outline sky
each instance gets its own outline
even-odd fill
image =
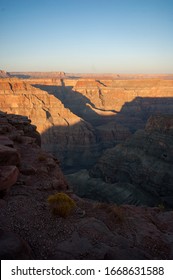
[[[156,73],[165,74],[173,73],[173,0],[0,0],[0,69],[7,71],[63,71],[69,73],[141,73],[152,74]]]

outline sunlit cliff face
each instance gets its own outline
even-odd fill
[[[0,79],[0,109],[5,112],[19,114],[29,117],[42,135],[42,144],[44,148],[61,158],[62,162],[68,162],[68,165],[81,167],[90,166],[94,163],[104,150],[111,147],[125,140],[134,132],[138,129],[143,129],[148,118],[153,114],[168,114],[172,112],[173,108],[172,100],[173,96],[173,80],[167,80],[155,78],[151,79],[116,80],[106,79],[76,79],[50,78],[44,78],[26,79],[8,78]]]

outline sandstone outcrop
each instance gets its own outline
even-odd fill
[[[35,126],[31,125],[29,120],[25,117],[15,115],[11,114],[7,114],[0,112],[0,119],[1,126],[0,137],[0,189],[3,194],[13,185],[15,184],[17,180],[21,178],[22,174],[25,175],[22,180],[27,184],[33,180],[37,181],[37,179],[43,177],[42,179],[47,177],[49,178],[48,173],[52,175],[52,180],[49,179],[50,182],[50,188],[53,187],[53,189],[66,189],[67,185],[64,179],[61,171],[53,157],[49,155],[42,151],[38,145],[40,142],[38,137],[39,135],[36,130]],[[43,179],[43,187],[45,183]]]
[[[20,193],[19,189],[24,190],[23,195],[27,197],[28,195],[26,189],[23,187],[31,185],[36,189],[38,188],[42,189],[46,188],[49,190],[66,190],[68,186],[58,165],[56,159],[42,151],[38,145],[38,134],[35,128],[26,117],[18,116],[12,114],[8,115],[6,113],[0,112],[0,122],[1,126],[0,135],[0,194],[1,200],[0,207],[2,212],[7,206],[4,199],[12,193],[13,188],[16,188],[15,203],[20,204]],[[26,242],[18,235],[10,231],[13,229],[5,227],[5,225],[1,219],[0,238],[0,253],[1,259],[30,259],[34,257],[32,251]],[[6,218],[5,210],[4,223]]]
[[[17,167],[15,166],[0,166],[0,193],[2,196],[2,193],[7,192],[11,186],[13,186],[16,182],[18,178],[19,174],[19,171]]]
[[[68,79],[64,77],[59,78],[50,73],[48,79],[47,74],[33,73],[33,78],[26,78],[24,81],[16,78],[0,79],[0,107],[3,111],[28,116],[37,127],[42,139],[42,147],[57,156],[61,162],[63,167],[68,173],[76,171],[82,168],[90,168],[94,165],[105,149],[113,147],[117,144],[122,142],[139,129],[144,129],[147,119],[153,114],[163,114],[172,112],[173,104],[173,81],[163,77],[149,78],[145,79],[141,77],[137,79],[111,79]]]
[[[7,136],[1,135],[0,136],[0,196],[3,197],[5,193],[7,193],[11,187],[15,184],[17,180],[19,175],[19,171],[17,167],[18,166],[20,165],[20,156],[17,150],[13,148],[14,144]],[[1,116],[0,118],[1,120]]]
[[[0,164],[3,165],[11,165],[16,164],[14,165],[18,166],[20,162],[20,156],[17,150],[13,148],[8,147],[0,144]]]
[[[92,152],[92,145],[95,146],[95,137],[92,130],[92,126],[84,121],[64,107],[60,100],[59,100],[52,95],[48,95],[47,92],[37,89],[28,84],[16,79],[11,79],[7,80],[1,80],[0,87],[0,108],[5,112],[24,115],[32,119],[32,123],[36,125],[38,130],[42,135],[42,146],[57,156],[58,155],[63,162],[67,148],[72,154],[71,158],[73,158],[73,154],[78,152],[81,156],[88,148],[90,155]]]
[[[148,79],[142,79],[138,80],[101,80],[91,84],[85,80],[81,81],[77,81],[75,87],[72,89],[79,93],[91,102],[88,102],[95,108],[105,111],[110,111],[110,116],[118,123],[129,128],[130,130],[134,131],[140,128],[143,128],[147,120],[151,114],[162,113],[171,113],[173,106],[173,102],[171,98],[173,97],[173,80]],[[115,111],[117,114],[115,119],[113,114]],[[85,119],[82,114],[80,115]],[[87,117],[91,120],[90,116]]]
[[[172,112],[173,104],[173,81],[167,77],[142,78],[142,76],[135,79],[124,76],[116,79],[91,79],[87,78],[73,79],[69,79],[66,77],[59,77],[57,73],[49,73],[50,75],[38,73],[25,73],[27,77],[23,80],[15,78],[3,79],[0,80],[0,109],[9,113],[20,114],[24,116],[28,116],[37,127],[42,139],[42,147],[57,156],[62,163],[62,166],[69,172],[77,171],[81,168],[89,168],[95,163],[105,149],[112,147],[128,138],[133,133],[139,129],[144,129],[147,119],[153,114],[163,114]]]
[[[144,129],[147,119],[153,114],[159,114],[172,113],[173,107],[173,81],[163,76],[151,78],[143,78],[142,76],[135,79],[116,79],[112,80],[108,79],[78,79],[76,80],[62,79],[54,81],[47,80],[35,82],[35,87],[45,90],[59,99],[63,103],[65,107],[70,109],[70,111],[92,125],[95,131],[96,136],[104,143],[104,138],[107,138],[107,148],[112,146],[117,143],[116,138],[121,137],[120,142],[126,139],[130,132],[133,133],[139,129]],[[107,130],[103,129],[103,133],[98,133],[104,125],[110,129],[113,133],[107,131],[107,136],[105,135]],[[115,131],[115,127],[121,126],[120,130]],[[100,139],[100,135],[104,135],[103,139]]]
[[[128,128],[123,128],[123,126],[109,123],[108,125],[111,129],[110,133],[108,133],[106,138],[105,133],[107,128],[103,126],[95,127],[89,122],[78,116],[69,109],[68,110],[66,102],[62,103],[58,97],[53,95],[54,92],[49,94],[47,92],[30,85],[29,83],[16,78],[12,78],[8,79],[0,79],[0,106],[1,110],[9,113],[18,114],[29,117],[36,126],[41,135],[43,148],[57,156],[67,170],[75,170],[82,167],[86,168],[90,167],[94,164],[104,148],[112,147],[116,143],[125,139],[130,135]],[[54,83],[60,83],[59,90],[60,95],[67,99],[66,100],[75,106],[85,114],[90,114],[102,119],[105,117],[107,119],[106,123],[111,120],[110,115],[116,113],[108,112],[104,112],[99,109],[100,115],[91,108],[85,104],[85,101],[81,95],[71,91],[68,86],[65,87],[62,79],[51,82]],[[84,106],[89,109],[85,110]],[[107,141],[105,142],[105,136]]]

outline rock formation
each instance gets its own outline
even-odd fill
[[[92,107],[100,110],[100,115],[102,111],[109,111],[113,120],[122,125],[129,128],[130,130],[134,131],[145,126],[146,121],[151,114],[162,113],[167,113],[172,112],[172,102],[171,98],[173,97],[173,80],[146,79],[142,79],[140,80],[114,80],[110,81],[105,80],[97,81],[97,83],[91,83],[84,80],[82,81],[77,81],[76,85],[74,88],[75,91],[79,92],[91,102],[88,102]],[[116,113],[116,117],[114,117],[114,113]],[[80,116],[85,119],[83,115]],[[103,123],[103,120],[100,121]]]
[[[74,184],[74,179],[80,180],[78,187],[83,185],[82,176],[89,180],[89,185],[95,188],[98,188],[96,181],[88,175],[88,171],[81,171],[81,169],[91,169],[106,149],[111,148],[116,149],[115,145],[121,144],[124,150],[123,142],[136,132],[134,140],[130,140],[126,142],[135,141],[134,146],[140,142],[145,146],[148,140],[142,141],[142,137],[146,138],[146,132],[136,131],[140,129],[144,129],[148,118],[152,115],[157,114],[164,115],[165,113],[171,114],[173,110],[173,81],[170,77],[139,78],[121,79],[118,77],[115,79],[102,79],[80,78],[68,79],[67,76],[58,78],[55,73],[51,75],[47,78],[46,74],[39,73],[31,75],[29,75],[25,79],[7,78],[0,79],[0,107],[4,112],[21,114],[29,117],[36,126],[41,135],[42,143],[42,147],[49,152],[58,157],[66,173],[73,173],[78,171],[78,176],[74,175],[70,177]],[[111,181],[114,175],[114,166],[112,171],[107,169],[105,175],[104,181],[101,182],[103,189],[107,190],[107,184],[117,184],[115,195],[117,203],[126,203],[156,205],[160,202],[160,192],[150,199],[151,195],[146,191],[147,187],[142,188],[138,188],[138,192],[133,192],[136,188],[132,179],[120,172],[118,181]],[[109,162],[109,157],[112,158],[111,150],[107,150],[102,158]],[[98,171],[90,172],[91,175],[103,178],[102,172]],[[99,193],[100,197],[105,197],[104,193]],[[112,202],[111,195],[112,191],[110,191],[110,197]],[[134,153],[139,150],[134,149]],[[116,189],[111,185],[111,189]]]
[[[50,184],[51,186],[55,180],[57,183],[57,190],[59,185],[60,189],[66,189],[67,184],[64,178],[53,157],[41,151],[39,144],[40,144],[40,137],[37,131],[35,126],[31,125],[31,121],[26,117],[8,114],[1,112],[0,115],[0,172],[0,192],[2,192],[2,197],[6,191],[10,191],[8,190],[14,185],[19,178],[19,182],[22,179],[23,184],[27,184],[29,179],[30,175],[36,180],[42,176],[46,178],[48,173],[53,175],[52,180]],[[43,179],[43,187],[45,183]],[[54,184],[53,188],[56,186]]]
[[[48,190],[66,190],[68,186],[64,177],[57,163],[57,160],[50,155],[43,152],[38,145],[40,142],[40,137],[34,126],[30,124],[30,121],[26,117],[18,116],[12,114],[8,115],[0,111],[0,201],[1,215],[0,238],[0,253],[1,259],[30,259],[34,257],[31,249],[24,240],[20,236],[20,229],[17,234],[10,231],[16,231],[12,227],[13,225],[17,226],[14,219],[11,225],[11,220],[15,212],[15,206],[13,209],[12,205],[14,203],[17,209],[21,201],[21,196],[26,197],[26,208],[28,204],[27,200],[29,194],[27,190],[29,187],[31,192],[39,194],[39,187],[44,193],[44,187]],[[9,226],[6,225],[6,219],[8,210],[11,211],[11,217],[9,221]],[[19,215],[21,218],[22,210]],[[6,197],[9,204],[6,203]],[[31,211],[28,207],[27,211]],[[12,203],[10,207],[10,201]],[[14,195],[13,192],[13,187],[14,189]]]
[[[7,72],[3,70],[0,70],[0,78],[6,78],[10,77],[10,74]]]
[[[67,152],[62,159],[69,163],[65,166],[74,166],[74,162],[79,162],[80,168],[90,168],[102,153],[106,149],[112,147],[128,138],[131,134],[140,129],[144,129],[147,121],[150,116],[154,114],[171,114],[173,111],[173,80],[156,77],[152,79],[150,78],[145,79],[141,78],[135,79],[119,80],[121,79],[114,80],[104,79],[106,80],[86,79],[80,79],[74,80],[64,79],[53,81],[55,80],[47,80],[35,82],[35,87],[45,90],[60,100],[64,104],[65,108],[69,108],[71,112],[72,112],[91,125],[95,138],[95,146],[90,151],[87,158],[82,161],[80,157],[74,156],[75,160],[70,163],[67,159],[73,156]],[[71,167],[70,172],[76,171]],[[72,154],[77,155],[78,151],[76,149],[76,153]],[[93,155],[94,159],[90,156]],[[68,145],[68,151],[70,150]]]
[[[67,79],[53,80],[43,80],[35,81],[35,86],[56,96],[63,103],[65,107],[70,109],[70,111],[79,116],[86,121],[91,123],[94,127],[100,125],[106,124],[113,121],[129,129],[133,132],[140,128],[144,128],[147,120],[151,114],[166,113],[171,113],[173,106],[172,102],[173,92],[173,81],[164,79],[152,78],[154,79],[118,80],[103,80],[85,79],[71,80]]]
[[[19,161],[16,162],[19,173],[16,180],[9,181],[9,186],[8,191],[1,193],[0,206],[0,253],[1,259],[102,259],[112,260],[123,259],[173,259],[172,245],[173,239],[173,222],[172,218],[173,212],[158,208],[153,208],[129,206],[117,206],[113,204],[97,203],[79,198],[73,192],[69,192],[69,188],[59,167],[58,161],[51,155],[44,152],[38,144],[38,134],[36,134],[35,128],[26,117],[5,114],[1,112],[0,117],[1,128],[0,132],[1,138],[1,145],[10,149],[16,150],[19,156]],[[58,216],[52,216],[47,203],[48,196],[58,191],[62,191],[67,193],[76,203],[77,207],[75,211],[65,219]],[[15,165],[13,154],[8,151],[3,162],[4,168],[9,167],[9,163]],[[11,172],[8,177],[12,177]]]
[[[139,197],[135,204],[140,204],[157,205],[162,203],[168,207],[173,207],[173,159],[173,115],[161,115],[150,117],[146,125],[145,130],[139,130],[130,138],[123,143],[118,145],[115,147],[106,151],[95,166],[90,172],[91,177],[102,179],[108,186],[112,188],[112,193],[118,193],[118,187],[121,190],[124,198],[124,200],[128,191],[131,201],[125,200],[125,202],[134,204],[134,198]],[[118,198],[114,200],[118,202],[119,194]]]
[[[173,82],[169,76],[153,78],[147,77],[121,77],[117,75],[115,80],[107,76],[99,77],[83,76],[68,78],[69,74],[61,73],[10,73],[10,77],[2,71],[0,83],[0,120],[0,257],[6,259],[148,259],[172,259],[173,227],[172,211],[173,191],[172,179],[173,175],[173,115]],[[73,212],[65,220],[61,217],[52,215],[47,202],[48,196],[57,192],[64,192],[74,200],[77,206]],[[60,161],[68,172],[67,182],[60,168]],[[15,75],[21,78],[10,78]],[[97,200],[102,202],[93,202]]]
[[[16,78],[12,78],[10,79],[0,79],[0,107],[2,111],[15,114],[19,114],[27,116],[32,120],[32,123],[36,125],[38,130],[41,134],[42,142],[42,147],[51,152],[59,158],[63,165],[67,169],[75,170],[82,167],[90,167],[94,164],[104,148],[112,147],[116,143],[125,139],[130,135],[128,128],[124,128],[123,126],[109,123],[111,130],[105,137],[105,132],[109,130],[103,125],[99,125],[98,127],[93,127],[93,124],[75,114],[74,112],[67,108],[67,103],[63,104],[57,97],[33,86],[28,83]],[[77,93],[67,88],[64,93],[64,88],[62,80],[58,80],[61,82],[60,91],[60,95],[65,94],[67,99],[71,93],[71,96],[68,102],[80,108],[80,93],[73,100],[73,94]],[[98,114],[88,106],[88,109],[91,115],[97,116]],[[81,103],[83,105],[81,111],[84,112],[84,101],[82,96]],[[105,118],[109,118],[109,111],[107,116],[106,114]],[[100,120],[104,118],[104,116],[100,116]]]
[[[48,150],[59,156],[60,160],[64,159],[67,147],[72,154],[78,152],[79,153],[84,152],[85,147],[85,153],[88,147],[89,151],[95,143],[95,137],[91,125],[87,123],[74,114],[68,109],[64,107],[60,100],[59,100],[52,95],[48,95],[47,92],[37,89],[28,84],[16,79],[11,79],[7,80],[1,80],[0,87],[0,108],[5,112],[24,115],[32,119],[32,123],[37,125],[38,130],[42,135],[42,146]],[[79,148],[83,146],[83,150]]]
[[[65,72],[59,71],[61,72],[10,72],[11,77],[15,77],[29,79],[36,79],[40,78],[44,79],[44,78],[48,79],[47,78],[55,79],[59,78],[57,79],[64,78],[66,76]]]

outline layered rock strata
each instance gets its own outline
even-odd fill
[[[150,117],[146,125],[145,130],[139,130],[130,138],[123,143],[118,145],[114,148],[107,150],[103,155],[95,166],[90,172],[91,177],[102,178],[104,182],[114,184],[115,189],[118,184],[124,185],[124,192],[126,192],[125,185],[129,189],[129,184],[131,185],[131,189],[130,193],[132,200],[138,192],[144,193],[148,198],[145,203],[153,206],[157,203],[163,203],[169,207],[173,206],[173,150],[173,115],[160,115]],[[143,199],[138,197],[140,203]]]
[[[42,135],[42,146],[48,151],[50,151],[57,156],[63,163],[68,156],[66,151],[68,151],[72,158],[78,152],[82,158],[82,153],[87,154],[87,148],[89,154],[92,154],[92,149],[95,149],[96,140],[92,126],[84,121],[64,107],[60,100],[52,95],[48,95],[47,92],[37,89],[17,79],[10,79],[8,80],[2,80],[0,84],[0,108],[5,112],[24,115],[30,117],[33,124],[36,124],[38,130]]]
[[[172,99],[173,95],[173,81],[164,79],[154,78],[152,79],[118,80],[106,80],[84,79],[72,80],[68,79],[46,80],[32,81],[36,87],[40,88],[56,96],[60,100],[61,100],[65,107],[70,109],[75,114],[79,116],[86,121],[91,123],[94,126],[106,124],[113,121],[129,129],[133,132],[145,126],[147,120],[151,114],[163,113],[172,113],[173,103]]]
[[[173,81],[162,78],[144,79],[143,78],[122,80],[118,79],[114,80],[106,79],[76,79],[58,78],[56,74],[48,77],[45,75],[40,76],[39,73],[36,78],[22,80],[13,78],[0,80],[0,108],[4,111],[11,113],[17,113],[28,116],[36,126],[41,135],[43,148],[57,156],[68,173],[76,171],[82,168],[90,168],[94,165],[105,149],[110,148],[122,142],[139,129],[144,129],[147,119],[153,114],[163,114],[172,112],[173,104]]]
[[[59,158],[65,168],[73,170],[80,167],[90,167],[94,164],[104,148],[112,147],[116,143],[127,138],[130,134],[127,128],[124,128],[120,125],[112,124],[111,132],[107,134],[107,140],[105,144],[105,132],[108,131],[103,125],[96,128],[92,126],[92,124],[79,117],[64,106],[62,102],[57,97],[20,80],[15,78],[11,79],[0,79],[0,109],[5,112],[24,115],[29,117],[36,126],[41,135],[42,141],[42,147],[51,152]],[[68,102],[75,103],[75,99]]]

